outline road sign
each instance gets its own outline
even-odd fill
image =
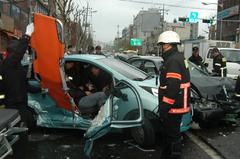
[[[190,12],[190,14],[189,19],[190,23],[197,23],[198,21],[198,12]]]
[[[142,46],[142,40],[141,39],[133,38],[130,40],[130,45],[133,46]]]

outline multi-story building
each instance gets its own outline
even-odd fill
[[[141,10],[138,14],[134,19],[133,24],[133,37],[141,39],[143,43],[142,42],[143,47],[138,49],[144,54],[149,50],[148,37],[152,35],[154,34],[152,33],[162,30],[163,24],[163,18],[159,9],[153,8],[151,8],[147,10]]]
[[[218,4],[217,23],[217,40],[222,40],[235,41],[236,39],[236,34],[240,25],[240,23],[238,22],[232,22],[235,20],[239,20],[240,19],[239,8],[240,3],[239,0],[218,0]],[[225,20],[231,20],[229,21],[223,21]],[[232,19],[233,21],[231,21]]]
[[[20,37],[24,32],[27,25],[32,19],[31,17],[33,12],[39,12],[44,14],[48,14],[49,13],[49,9],[48,8],[42,1],[38,0],[32,1],[28,0],[14,1],[8,0],[10,1],[0,1],[0,51],[4,51],[6,49],[7,41],[8,41],[14,37]]]

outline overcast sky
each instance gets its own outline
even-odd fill
[[[95,13],[93,13],[92,20],[94,35],[95,40],[99,41],[108,42],[113,41],[117,34],[117,25],[121,26],[120,27],[120,33],[123,28],[128,26],[128,25],[133,23],[133,16],[137,15],[139,11],[143,9],[146,10],[149,8],[162,8],[162,6],[154,5],[141,4],[137,3],[127,2],[119,0],[88,0],[90,3],[92,9],[98,11]],[[201,10],[181,8],[167,7],[164,8],[169,9],[168,15],[166,15],[165,20],[169,22],[172,22],[174,18],[182,17],[184,16],[188,16],[191,11],[199,11],[199,18],[208,18],[212,16],[216,15],[217,9],[217,5],[211,4],[213,5],[202,5],[201,2],[217,3],[217,0],[138,0],[136,1],[153,2],[171,4],[182,6],[191,6],[203,8],[211,8],[216,10]],[[207,31],[207,24],[203,24],[200,22],[199,34],[202,35],[207,33],[204,34],[204,30]],[[74,0],[82,5],[86,4],[86,0]]]

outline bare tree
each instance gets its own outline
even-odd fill
[[[65,29],[65,43],[68,44],[69,44],[71,38],[70,31],[71,20],[71,16],[76,7],[75,2],[74,4],[73,0],[53,0],[53,2],[56,7],[59,11],[59,15],[60,19],[62,22]]]

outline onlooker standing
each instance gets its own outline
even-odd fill
[[[192,48],[192,55],[189,59],[189,61],[190,61],[195,64],[199,66],[203,65],[202,64],[203,59],[202,58],[199,54],[199,48],[195,46],[195,47]]]
[[[72,45],[68,45],[67,50],[65,53],[65,55],[72,55],[73,53],[73,49]]]
[[[91,45],[89,45],[88,48],[88,54],[94,54],[94,47]]]
[[[95,51],[96,55],[103,55],[103,53],[101,51],[101,45],[100,47],[99,45],[95,47]]]

